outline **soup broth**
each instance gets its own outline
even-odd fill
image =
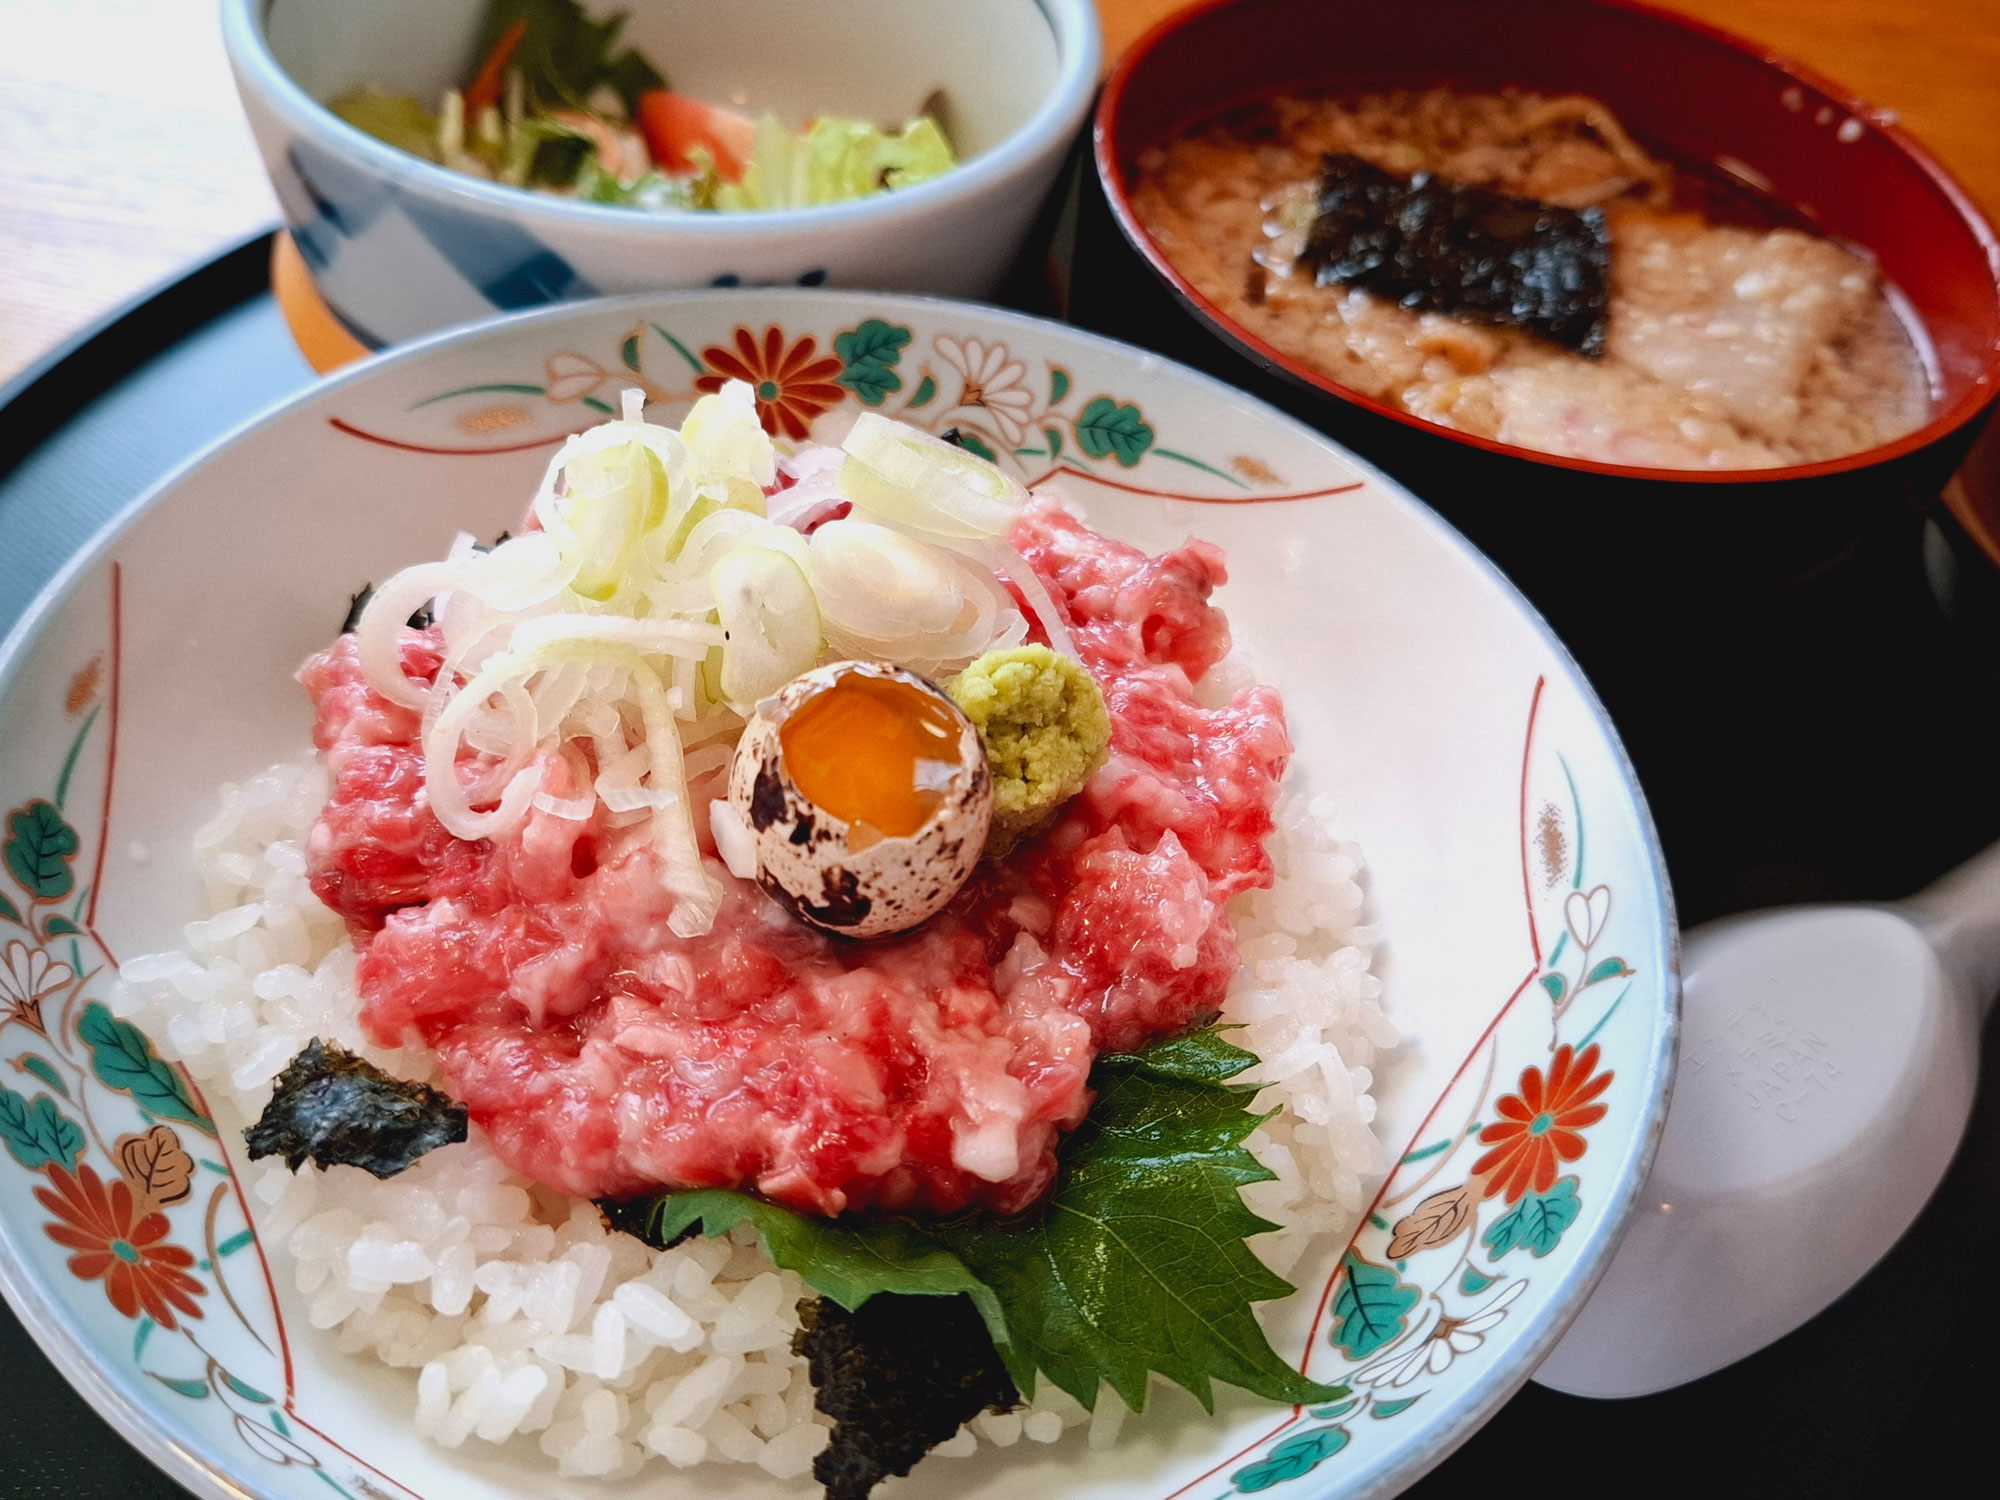
[[[1324,376],[1426,421],[1550,454],[1631,466],[1719,470],[1772,467],[1837,458],[1891,441],[1923,425],[1933,404],[1923,359],[1871,262],[1809,229],[1802,215],[1721,175],[1682,170],[1639,146],[1604,105],[1586,97],[1430,92],[1346,97],[1285,95],[1205,121],[1142,156],[1133,208],[1164,254],[1223,315]],[[1354,156],[1387,172],[1476,187],[1555,207],[1601,214],[1610,242],[1608,310],[1602,337],[1587,354],[1522,330],[1390,300],[1357,286],[1323,282],[1305,256],[1327,157]]]

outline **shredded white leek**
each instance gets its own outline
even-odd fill
[[[619,417],[568,439],[548,467],[531,506],[527,531],[488,550],[462,535],[445,561],[405,569],[377,590],[356,626],[358,665],[381,696],[418,716],[428,803],[447,830],[462,839],[507,838],[534,815],[643,832],[674,900],[668,926],[683,937],[707,931],[722,896],[696,840],[700,820],[735,873],[746,871],[744,835],[713,803],[698,821],[689,785],[716,786],[754,704],[817,663],[840,656],[882,660],[942,675],[987,650],[1025,640],[1031,624],[1002,580],[1010,580],[1058,650],[1071,648],[1049,593],[1005,539],[1026,497],[1018,484],[981,459],[901,424],[864,412],[842,450],[816,446],[781,455],[762,427],[750,387],[735,381],[695,403],[678,431],[645,421],[642,395],[625,391]],[[402,667],[406,618],[430,602],[441,665],[428,685]]]
[[[401,668],[401,640],[405,620],[435,597],[453,588],[462,576],[462,569],[449,563],[423,564],[405,570],[374,591],[356,627],[356,646],[359,663],[375,690],[390,701],[405,707],[421,708],[430,691],[412,682]]]

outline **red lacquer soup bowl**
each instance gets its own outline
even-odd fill
[[[1359,449],[1414,486],[1501,563],[1574,639],[1578,568],[1615,567],[1632,588],[1800,579],[1856,554],[1885,533],[1914,542],[1913,518],[1957,464],[2000,389],[2000,241],[1963,189],[1884,113],[1751,44],[1678,16],[1617,0],[1404,0],[1389,6],[1346,0],[1211,0],[1166,21],[1132,48],[1110,76],[1096,119],[1095,154],[1101,197],[1090,207],[1113,218],[1120,233],[1086,219],[1072,290],[1072,316],[1125,334],[1260,391]],[[1433,425],[1320,375],[1235,323],[1197,292],[1141,227],[1129,201],[1141,152],[1215,112],[1287,91],[1438,87],[1588,94],[1604,102],[1642,142],[1685,164],[1710,165],[1758,183],[1832,237],[1873,254],[1935,354],[1933,420],[1904,438],[1837,460],[1773,469],[1696,472],[1622,466],[1548,455]]]

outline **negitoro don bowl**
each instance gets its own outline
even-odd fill
[[[1572,580],[1614,556],[1629,589],[1656,585],[1668,601],[1711,581],[1788,579],[1815,572],[1885,533],[1914,546],[1913,506],[1929,502],[1965,452],[2000,387],[2000,240],[1966,193],[1886,112],[1872,109],[1804,69],[1698,22],[1627,0],[1420,0],[1388,7],[1324,0],[1210,0],[1173,15],[1126,52],[1108,80],[1095,120],[1098,208],[1117,223],[1078,241],[1101,258],[1078,265],[1072,309],[1079,322],[1146,342],[1274,400],[1405,478],[1501,565],[1572,640],[1585,632]],[[1331,381],[1248,332],[1203,298],[1143,229],[1130,203],[1139,154],[1192,123],[1239,104],[1299,89],[1368,90],[1446,86],[1482,92],[1512,87],[1598,98],[1646,145],[1682,162],[1719,166],[1806,214],[1828,234],[1874,255],[1934,351],[1934,419],[1910,436],[1845,458],[1789,468],[1700,472],[1626,467],[1544,454],[1434,425]]]
[[[587,0],[593,16],[630,12],[623,38],[658,62],[677,91],[799,123],[819,113],[900,122],[936,90],[945,93],[960,166],[928,183],[843,204],[751,214],[655,213],[543,195],[467,177],[402,152],[341,121],[323,102],[364,85],[435,100],[472,70],[486,0],[223,0],[224,37],[246,111],[289,227],[330,309],[369,348],[505,311],[613,293],[735,284],[866,286],[974,297],[992,296],[1015,259],[1084,120],[1099,76],[1100,34],[1094,0],[991,0],[943,7],[926,0],[735,0],[726,6],[689,0]]]
[[[0,649],[0,801],[11,843],[40,853],[0,863],[0,1100],[51,1123],[44,1145],[0,1152],[0,1287],[49,1354],[110,1421],[180,1482],[206,1497],[499,1497],[813,1494],[809,1480],[653,1467],[631,1482],[555,1482],[533,1441],[440,1451],[413,1432],[414,1375],[345,1357],[308,1324],[283,1245],[259,1237],[259,1202],[238,1186],[239,1143],[217,1138],[198,1091],[113,1022],[107,1009],[116,959],[172,945],[201,906],[187,851],[220,782],[301,752],[310,717],[290,674],[334,632],[358,584],[442,551],[461,527],[487,536],[515,522],[555,443],[637,385],[668,423],[745,348],[834,348],[864,329],[871,367],[853,386],[888,416],[976,435],[1021,476],[1084,509],[1097,529],[1155,551],[1201,535],[1227,550],[1232,577],[1217,596],[1262,676],[1283,691],[1303,788],[1330,796],[1340,830],[1362,846],[1389,1012],[1406,1037],[1374,1081],[1388,1178],[1352,1236],[1310,1250],[1270,1325],[1275,1349],[1350,1395],[1301,1411],[1225,1392],[1212,1419],[1180,1391],[1159,1391],[1116,1448],[1092,1452],[1080,1435],[919,1466],[902,1495],[1147,1500],[1257,1492],[1304,1500],[1394,1493],[1443,1457],[1523,1382],[1589,1293],[1634,1202],[1664,1110],[1679,1010],[1672,904],[1647,811],[1612,727],[1563,649],[1489,565],[1410,494],[1313,431],[1203,376],[1057,324],[949,302],[847,292],[736,291],[637,298],[552,309],[433,339],[356,367],[249,425],[137,503],[69,564]],[[119,1140],[164,1124],[196,1162],[192,1193],[165,1209],[164,1241],[186,1249],[202,1315],[172,1329],[135,1322],[49,1232],[54,1173],[120,1178]],[[1481,1158],[1476,1126],[1537,1092],[1567,1054],[1609,1078],[1531,1233]],[[780,391],[809,420],[824,399]]]

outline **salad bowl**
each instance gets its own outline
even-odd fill
[[[655,212],[533,192],[459,174],[390,146],[341,120],[324,101],[365,86],[434,100],[471,68],[487,0],[435,0],[418,8],[386,0],[222,0],[224,37],[244,106],[291,233],[331,311],[370,349],[499,312],[604,294],[732,284],[865,286],[964,296],[994,295],[1015,259],[1091,104],[1100,66],[1099,24],[1093,0],[991,0],[974,7],[941,7],[924,0],[747,0],[725,7],[670,0],[588,4],[596,18],[629,11],[622,39],[660,63],[676,89],[708,101],[776,112],[793,126],[818,113],[901,121],[934,91],[944,95],[960,165],[929,182],[844,203],[749,213]]]
[[[203,900],[187,852],[218,785],[300,752],[311,720],[291,673],[336,630],[355,590],[472,532],[513,526],[558,440],[612,412],[631,388],[667,423],[727,378],[748,379],[775,430],[868,410],[959,437],[1117,538],[1156,551],[1198,535],[1227,551],[1230,579],[1216,595],[1259,676],[1282,691],[1296,749],[1290,773],[1360,848],[1385,1004],[1402,1038],[1372,1079],[1380,1153],[1349,1236],[1324,1236],[1289,1275],[1299,1292],[1265,1309],[1272,1348],[1339,1396],[1303,1409],[1221,1391],[1212,1417],[1179,1389],[1159,1388],[1113,1447],[1066,1436],[920,1464],[902,1495],[1165,1500],[1270,1493],[1294,1500],[1393,1495],[1442,1458],[1517,1390],[1583,1304],[1634,1205],[1664,1114],[1679,1009],[1672,903],[1648,813],[1612,726],[1562,647],[1491,566],[1410,494],[1317,433],[1206,377],[1088,334],[993,309],[888,294],[746,290],[642,296],[547,310],[428,340],[354,368],[249,425],[137,502],[65,567],[0,649],[0,1288],[58,1366],[132,1442],[197,1495],[272,1499],[666,1495],[810,1496],[810,1480],[657,1465],[631,1480],[560,1479],[530,1438],[442,1451],[416,1434],[414,1373],[361,1362],[312,1326],[281,1242],[199,1089],[113,1008],[116,963],[172,944]],[[157,1294],[170,1264],[181,1301]]]

